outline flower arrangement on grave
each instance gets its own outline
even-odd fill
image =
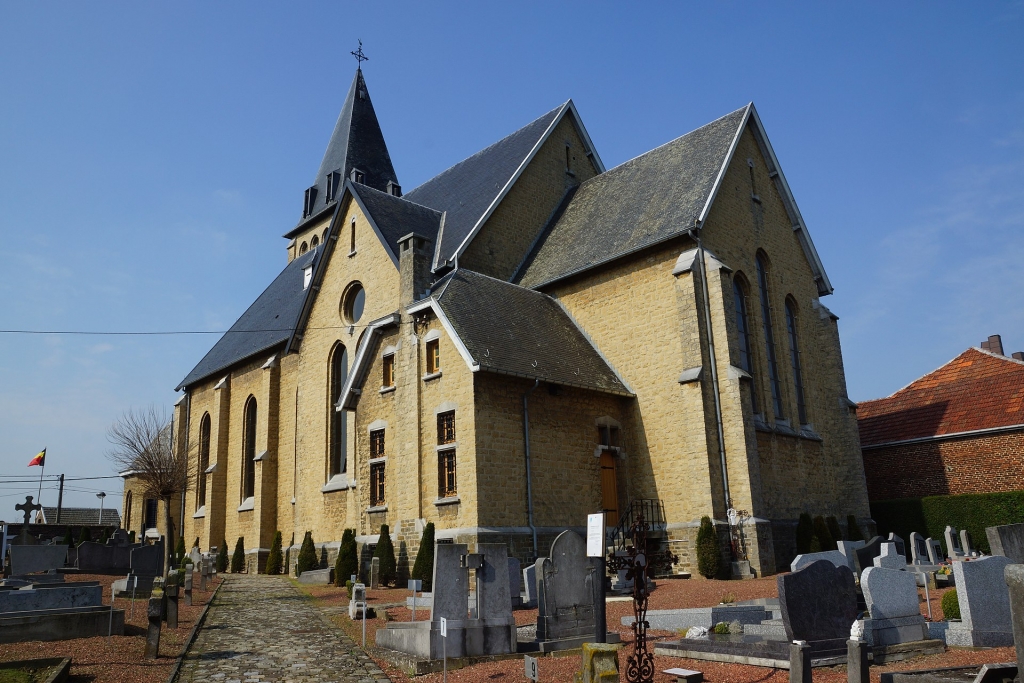
[[[714,626],[712,630],[713,633],[721,635],[727,635],[730,631],[728,622],[720,622]]]
[[[280,575],[282,568],[282,536],[280,531],[276,531],[272,543],[267,559],[265,571],[269,575]]]
[[[736,596],[731,593],[723,593],[720,600],[720,604],[731,604],[736,602]]]
[[[237,541],[231,558],[231,573],[241,573],[244,568],[244,537],[240,536]]]
[[[939,574],[947,576],[952,574],[952,570],[950,566],[943,564],[936,570],[936,574]]]

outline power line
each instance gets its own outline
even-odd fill
[[[18,329],[0,329],[0,334],[45,335],[111,336],[158,336],[250,334],[273,332],[294,332],[295,328],[269,328],[246,330],[179,330],[157,331],[99,331],[77,330],[40,330]],[[363,329],[369,326],[369,322],[365,324],[353,325],[344,324],[327,326],[309,326],[303,328],[307,330],[326,330]],[[412,324],[406,322],[400,324]]]

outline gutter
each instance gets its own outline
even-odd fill
[[[528,398],[531,393],[539,386],[540,380],[536,379],[532,387],[525,392],[522,399],[523,407],[524,449],[527,491],[528,519],[528,525],[531,531],[532,536],[533,556],[535,560],[538,556],[538,544],[536,527],[534,523],[531,475],[531,460],[529,430],[529,421]]]
[[[898,446],[941,441],[979,436],[995,435],[1009,432],[1024,431],[1024,424],[1011,425],[935,435],[888,442],[864,445],[860,446],[862,451]]]

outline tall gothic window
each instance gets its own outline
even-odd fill
[[[457,495],[456,448],[456,436],[455,411],[448,411],[437,415],[438,446],[450,444],[451,448],[438,449],[438,498],[449,498]]]
[[[757,273],[760,295],[762,318],[765,339],[772,404],[775,419],[783,419],[784,415],[782,398],[773,328],[769,295],[767,266],[765,258],[762,254],[758,254],[756,261]]]
[[[736,325],[738,333],[740,356],[740,368],[752,376],[754,376],[752,351],[750,341],[750,335],[749,320],[746,303],[747,298],[745,288],[739,276],[733,278],[733,285],[735,305]],[[753,413],[760,413],[759,404],[756,389],[756,381],[751,381],[752,392],[751,390]]]
[[[211,419],[209,413],[205,413],[200,423],[199,448],[199,465],[197,475],[197,508],[204,506],[206,502],[206,481],[207,477],[206,472],[209,466],[210,451]]]
[[[255,452],[257,417],[257,403],[254,397],[250,396],[245,406],[243,436],[243,499],[253,497],[255,492]]]
[[[347,424],[345,413],[336,409],[337,403],[340,399],[342,389],[347,378],[348,364],[346,347],[338,343],[335,348],[331,358],[330,367],[330,390],[327,409],[329,414],[330,437],[329,452],[330,456],[329,471],[330,477],[346,472]]]
[[[124,514],[124,528],[130,530],[131,528],[132,507],[133,499],[133,495],[132,491],[127,491],[125,495]]]
[[[799,421],[801,425],[808,423],[807,419],[799,351],[797,328],[797,318],[794,303],[787,299],[786,304],[786,320],[790,346],[791,360],[797,403]]]

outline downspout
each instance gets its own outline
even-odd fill
[[[184,452],[182,456],[186,458],[185,477],[185,481],[181,496],[180,513],[179,527],[182,537],[184,532],[185,510],[186,510],[185,499],[189,484],[189,469],[187,465],[188,461],[189,453],[190,421],[191,411],[191,392],[186,391],[185,426],[185,435]]]
[[[731,497],[727,469],[723,422],[715,347],[710,308],[709,287],[705,265],[705,252],[699,234],[700,224],[695,224],[694,228],[688,231],[690,236],[696,241],[698,250],[697,259],[702,291],[702,298],[705,320],[713,389],[713,399],[715,410],[718,442],[723,489],[726,511],[732,508]]]
[[[522,399],[523,403],[524,452],[525,456],[526,481],[527,493],[528,515],[528,524],[531,530],[532,535],[533,557],[535,561],[538,556],[538,547],[537,532],[534,522],[532,494],[531,471],[528,398],[531,393],[536,389],[539,384],[539,378],[532,387],[525,392]]]

